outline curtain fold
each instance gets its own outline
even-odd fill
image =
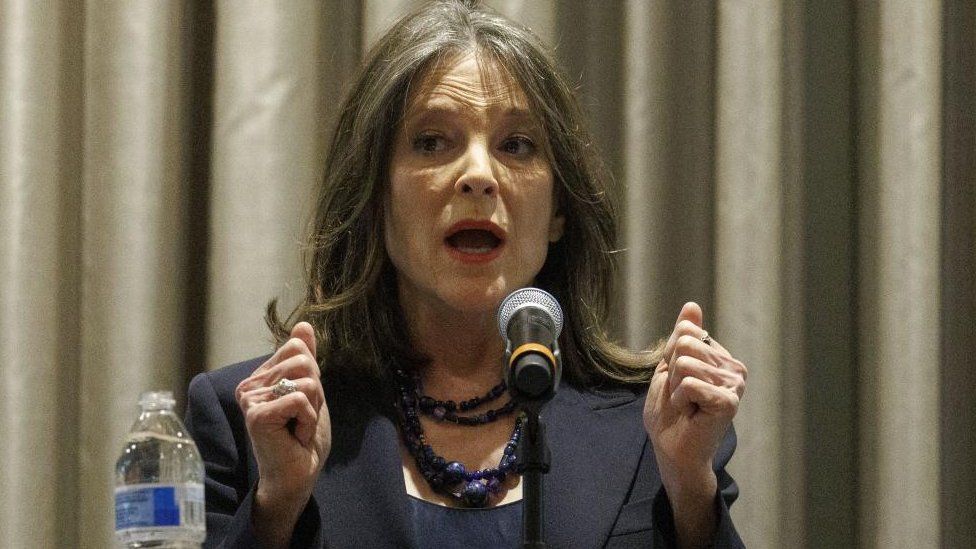
[[[782,30],[783,8],[779,2],[725,2],[718,7],[717,25],[720,29],[717,48],[716,121],[715,265],[717,325],[716,337],[751,366],[747,395],[739,411],[739,458],[729,468],[743,486],[754,486],[735,515],[746,539],[782,540],[779,512],[788,501],[784,495],[781,409],[784,405],[781,388],[784,358],[782,326],[790,311],[784,311],[784,261],[783,132]],[[774,515],[777,520],[763,520]]]
[[[259,305],[278,295],[286,314],[301,295],[301,235],[314,204],[314,186],[320,176],[325,133],[318,123],[321,118],[323,68],[319,54],[326,21],[323,3],[310,1],[292,3],[270,2],[223,2],[217,4],[211,201],[210,282],[207,332],[210,368],[272,351]]]
[[[976,349],[976,247],[976,136],[976,72],[976,12],[967,0],[944,0],[942,19],[943,28],[942,81],[943,214],[941,221],[941,268],[943,279],[941,298],[941,343],[944,354],[940,397],[940,433],[942,546],[950,546],[960,540],[976,539],[976,521],[972,521],[972,507],[959,504],[976,492],[976,475],[972,474],[972,464],[976,462],[976,446],[970,433],[976,432],[976,414],[968,413],[976,397],[976,368],[972,367]]]
[[[869,62],[862,65],[862,137],[860,147],[862,173],[862,210],[868,213],[860,227],[860,335],[860,400],[863,404],[860,426],[862,443],[860,511],[864,539],[869,545],[934,547],[939,544],[939,383],[941,364],[939,312],[941,281],[939,264],[941,200],[940,124],[941,34],[939,2],[878,6],[876,10],[865,10],[859,30],[866,46],[863,50]],[[904,498],[906,488],[913,497]]]
[[[0,506],[1,543],[16,546],[54,545],[59,538],[75,535],[76,437],[69,428],[76,410],[77,350],[77,284],[79,277],[78,231],[80,215],[76,208],[80,186],[75,93],[80,71],[78,56],[71,52],[73,34],[62,30],[74,21],[70,11],[60,4],[22,1],[0,4],[0,228],[0,366],[2,414],[0,421],[0,458],[4,464],[0,479],[4,496]],[[65,480],[66,488],[62,494],[50,488]],[[57,516],[61,521],[44,519]]]
[[[707,32],[715,17],[714,7],[706,3],[652,3],[628,1],[622,21],[625,33],[624,114],[619,123],[624,137],[623,185],[625,198],[623,247],[626,341],[632,347],[646,347],[669,333],[684,302],[694,300],[703,307],[708,322],[713,322],[713,258],[714,138],[714,42]]]
[[[112,498],[114,463],[122,446],[122,437],[138,414],[138,394],[150,389],[173,389],[184,386],[185,376],[181,362],[183,303],[182,270],[185,265],[183,220],[186,148],[184,144],[185,68],[182,62],[184,7],[180,2],[93,2],[85,14],[85,45],[82,227],[81,334],[79,378],[79,507],[80,546],[105,547],[113,529]]]
[[[682,303],[693,299],[704,306],[706,328],[750,367],[748,388],[736,423],[740,445],[730,467],[742,490],[732,514],[749,547],[962,547],[976,537],[970,502],[976,483],[972,434],[976,420],[976,331],[976,127],[974,14],[967,0],[809,0],[689,1],[490,0],[488,4],[530,27],[551,45],[578,92],[598,149],[616,178],[623,208],[617,334],[630,346],[644,346],[668,334]],[[190,375],[273,350],[261,316],[272,297],[286,314],[301,296],[301,248],[338,105],[366,48],[419,0],[158,2],[151,0],[0,0],[0,371],[1,547],[111,546],[113,466],[144,389],[172,389],[181,401]]]
[[[848,2],[837,0],[791,7],[787,25],[788,139],[788,178],[796,188],[787,193],[788,235],[784,255],[788,256],[788,307],[784,326],[792,337],[784,339],[785,349],[783,394],[789,419],[787,447],[800,452],[787,470],[786,486],[793,517],[785,517],[784,532],[788,540],[805,539],[810,546],[843,547],[857,544],[857,465],[858,461],[857,408],[858,375],[856,358],[857,336],[856,229],[859,222],[856,173],[857,160],[856,83],[854,7]]]
[[[667,181],[667,165],[659,160],[667,158],[668,128],[668,111],[655,106],[667,93],[666,70],[666,43],[667,13],[662,3],[626,2],[624,31],[628,39],[624,43],[625,74],[624,113],[621,123],[625,152],[623,179],[627,206],[624,214],[623,281],[629,298],[624,304],[624,314],[627,319],[626,344],[636,347],[645,347],[654,343],[655,337],[647,323],[647,311],[661,311],[665,307],[661,293],[655,291],[665,277],[667,264],[657,257],[666,244],[667,227],[680,213],[670,216],[663,211]],[[653,326],[658,334],[663,332],[660,326]]]

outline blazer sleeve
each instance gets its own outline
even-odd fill
[[[736,447],[736,436],[733,428],[730,428],[716,454],[714,464],[718,485],[715,500],[715,508],[718,515],[718,520],[712,543],[708,546],[717,549],[745,547],[737,532],[731,519],[729,508],[739,495],[738,486],[725,469]],[[676,534],[672,509],[663,485],[654,499],[652,510],[655,536],[654,547],[677,547]]]
[[[194,377],[189,386],[185,423],[201,454],[206,470],[205,486],[207,535],[204,548],[258,548],[251,518],[255,480],[250,479],[248,471],[249,442],[243,419],[233,395],[237,380],[214,379],[214,373],[203,373]],[[291,543],[291,547],[324,547],[321,537],[320,518],[316,502],[312,498],[300,517]]]

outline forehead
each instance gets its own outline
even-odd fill
[[[406,117],[410,117],[428,109],[446,106],[455,106],[482,111],[516,111],[529,112],[530,106],[525,93],[510,72],[498,62],[487,57],[470,53],[441,61],[421,75],[407,99]]]

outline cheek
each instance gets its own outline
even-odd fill
[[[547,170],[526,178],[520,184],[524,191],[518,198],[519,213],[527,232],[524,236],[529,236],[534,240],[541,235],[547,239],[553,215],[554,202],[553,193],[553,185],[551,176]]]
[[[409,269],[411,261],[423,260],[429,253],[426,244],[430,238],[430,232],[435,222],[430,207],[430,201],[420,196],[420,191],[411,186],[411,180],[398,179],[395,174],[391,179],[390,194],[387,203],[387,213],[385,223],[385,240],[388,253],[395,267],[399,270]]]
[[[541,268],[549,248],[553,211],[553,205],[551,185],[540,184],[535,187],[533,191],[522,196],[518,206],[518,211],[512,213],[519,222],[519,228],[517,239],[521,254],[524,258]]]
[[[402,262],[405,257],[409,236],[412,229],[409,224],[409,216],[405,214],[404,197],[406,190],[402,181],[396,173],[392,173],[386,202],[385,231],[385,241],[388,254],[397,269],[402,269]]]

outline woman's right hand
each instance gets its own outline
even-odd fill
[[[287,546],[296,522],[309,499],[318,476],[329,454],[331,446],[331,425],[317,361],[314,330],[308,322],[300,322],[293,327],[290,339],[236,388],[236,399],[243,413],[258,467],[259,477],[255,494],[252,520],[259,538],[270,547]],[[297,386],[296,391],[278,397],[273,388],[282,379],[292,380]]]

